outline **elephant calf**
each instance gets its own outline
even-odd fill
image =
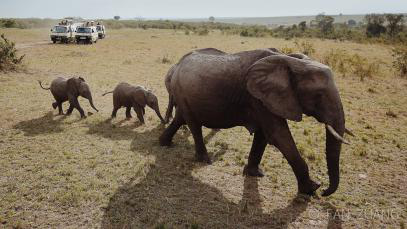
[[[113,105],[112,118],[115,118],[117,113],[118,109],[122,107],[126,107],[126,117],[131,119],[131,108],[133,107],[134,111],[135,111],[140,122],[144,124],[144,119],[143,117],[145,113],[145,106],[147,105],[155,111],[157,115],[160,119],[163,124],[164,120],[160,113],[157,97],[149,90],[145,89],[144,87],[138,86],[133,86],[127,83],[122,82],[117,85],[113,91],[107,92],[102,95],[104,96],[109,93],[113,93]]]
[[[50,90],[56,101],[51,105],[55,110],[58,106],[59,111],[59,115],[63,115],[62,103],[69,100],[70,105],[67,111],[67,115],[71,114],[74,108],[75,108],[80,112],[81,118],[85,118],[86,116],[78,101],[78,96],[81,96],[89,100],[91,107],[98,112],[98,109],[94,106],[92,97],[90,89],[88,85],[82,77],[77,78],[73,77],[68,79],[62,77],[58,77],[52,81],[49,88],[44,88],[41,83],[41,81],[38,81],[42,89],[46,90]]]

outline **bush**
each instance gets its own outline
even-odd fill
[[[378,74],[380,69],[380,62],[376,61],[372,62],[368,62],[366,58],[362,57],[355,53],[353,56],[348,55],[344,50],[337,49],[335,50],[331,49],[328,53],[324,55],[322,62],[332,68],[333,70],[338,72],[344,77],[349,73],[357,77],[362,81],[366,78],[373,78],[373,76]]]
[[[17,50],[14,43],[5,38],[4,34],[1,35],[0,46],[0,71],[4,71],[2,72],[17,70],[19,65],[21,64],[24,57],[24,55],[23,55],[19,57],[17,55]]]
[[[297,40],[293,42],[294,43],[296,47],[299,51],[300,52],[308,56],[313,56],[311,55],[315,54],[315,49],[312,43],[308,41],[303,41],[301,42]]]
[[[375,75],[379,73],[379,69],[380,63],[376,61],[372,63],[369,63],[366,58],[361,57],[357,54],[356,54],[351,57],[350,56],[349,62],[351,66],[352,71],[355,76],[359,77],[362,82],[366,78],[371,78]]]
[[[270,29],[270,31],[266,28],[258,26],[249,26],[251,27],[247,27],[241,30],[240,35],[240,36],[245,37],[264,37],[269,33],[270,35],[271,31]]]
[[[393,66],[398,73],[401,77],[407,77],[407,48],[403,47],[398,47],[400,48],[393,48],[392,53],[393,58],[394,58],[393,62]]]
[[[199,34],[197,35],[204,36],[205,36],[209,34],[209,30],[205,27],[203,28],[198,29],[197,33]]]
[[[341,69],[339,68],[344,68],[349,69],[344,66],[349,65],[349,58],[345,51],[340,49],[331,49],[330,51],[323,56],[323,58],[322,62],[330,67],[335,71]],[[346,76],[346,71],[345,74]]]
[[[281,48],[281,50],[280,51],[285,54],[289,54],[294,53],[294,49],[290,47],[284,46],[286,47]]]

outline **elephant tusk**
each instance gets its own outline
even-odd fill
[[[326,125],[327,130],[337,139],[337,140],[342,142],[346,144],[348,144],[350,143],[343,138],[335,131],[333,127],[327,124]]]
[[[351,136],[354,137],[356,136],[351,132],[351,131],[346,128],[345,129],[345,133],[346,133]]]

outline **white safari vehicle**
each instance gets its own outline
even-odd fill
[[[95,23],[91,22],[86,22],[88,23],[84,23],[84,25],[77,28],[75,38],[77,43],[81,43],[81,42],[89,44],[96,43],[98,39],[98,34],[96,26],[92,25]]]
[[[98,32],[98,38],[101,39],[105,38],[106,33],[105,26],[99,23],[97,23],[96,28]]]
[[[82,24],[78,23],[73,23],[72,20],[64,19],[66,20],[62,20],[59,24],[52,27],[50,37],[53,43],[55,43],[58,41],[62,43],[66,43],[73,42],[75,39],[76,28],[80,25]]]

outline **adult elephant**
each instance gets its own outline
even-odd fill
[[[259,166],[264,151],[267,144],[272,144],[280,150],[292,168],[297,179],[299,193],[312,194],[321,186],[310,178],[307,164],[299,153],[288,126],[287,120],[302,121],[302,113],[313,117],[326,125],[326,155],[330,185],[323,193],[325,197],[337,191],[339,183],[339,160],[345,125],[345,119],[341,100],[330,69],[325,65],[311,60],[305,56],[293,56],[283,55],[270,49],[248,51],[232,54],[210,54],[194,51],[184,56],[173,70],[170,88],[172,95],[177,107],[174,119],[159,138],[161,146],[169,146],[174,135],[181,125],[187,124],[192,133],[195,144],[196,157],[200,161],[211,163],[202,137],[202,126],[219,129],[240,126],[246,127],[250,133],[255,133],[247,165],[244,170],[245,174],[253,176],[263,176]]]

